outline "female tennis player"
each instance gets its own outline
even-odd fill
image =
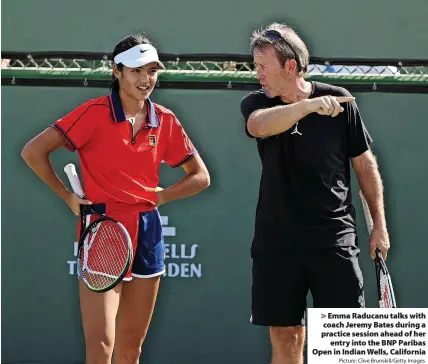
[[[75,215],[79,215],[80,205],[92,204],[103,209],[106,215],[120,221],[128,231],[134,246],[133,264],[122,282],[113,289],[103,293],[96,293],[90,290],[79,280],[81,313],[86,344],[86,364],[123,363],[138,363],[142,345],[149,327],[158,291],[160,278],[165,271],[164,258],[165,252],[160,217],[156,207],[171,201],[188,197],[201,191],[209,186],[210,178],[205,165],[174,113],[168,109],[152,102],[149,98],[157,82],[158,69],[164,67],[152,42],[145,35],[129,35],[117,44],[113,52],[114,63],[111,94],[87,101],[56,122],[26,144],[21,155],[32,170],[66,202]],[[63,146],[78,153],[86,199],[82,199],[67,189],[57,176],[49,160],[50,154]],[[163,189],[157,188],[159,180],[159,169],[162,161],[173,167],[181,166],[187,174],[173,186]]]

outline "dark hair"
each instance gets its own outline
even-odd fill
[[[274,47],[278,58],[283,66],[287,60],[292,59],[296,61],[299,74],[303,74],[307,72],[309,61],[309,52],[304,42],[290,26],[278,23],[271,23],[266,29],[254,31],[251,38],[251,51],[253,54],[255,50],[261,50],[270,44]]]
[[[118,42],[115,47],[112,54],[113,61],[114,63],[114,57],[119,54],[137,45],[142,44],[149,44],[157,48],[155,44],[143,33],[136,34],[132,34],[127,36]],[[115,92],[119,92],[120,85],[119,84],[119,80],[112,74],[112,80],[110,86],[110,90]],[[123,68],[123,64],[119,63],[117,67],[120,72]]]

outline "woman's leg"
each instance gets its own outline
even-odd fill
[[[148,331],[154,308],[158,291],[161,276],[160,275],[150,278],[134,278],[129,282],[123,282],[122,292],[117,319],[116,331],[116,335],[113,364],[138,364],[141,351],[141,347]]]
[[[80,302],[82,321],[85,339],[86,349],[86,364],[111,364],[111,360],[112,356],[115,338],[115,324],[123,283],[121,283],[113,289],[103,293],[98,293],[91,291],[79,280]]]
[[[114,364],[137,364],[141,353],[141,347],[148,330],[153,312],[159,287],[160,280],[165,271],[165,266],[164,262],[165,252],[160,216],[157,210],[139,213],[138,240],[132,270],[133,281],[123,283],[121,299],[117,318],[116,331],[116,339],[114,351]]]

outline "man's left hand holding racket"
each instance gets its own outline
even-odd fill
[[[80,215],[81,225],[77,259],[78,274],[85,285],[91,290],[97,292],[104,292],[111,289],[121,282],[128,270],[132,261],[133,255],[132,241],[125,227],[119,222],[98,212],[91,206],[91,202],[85,199],[85,195],[75,168],[74,164],[69,164],[65,166],[64,170],[68,177],[74,193],[69,204],[75,214]]]

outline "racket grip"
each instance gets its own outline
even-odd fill
[[[64,168],[64,171],[66,174],[68,178],[74,193],[78,194],[81,198],[85,198],[85,194],[82,187],[74,165],[74,164],[69,163],[71,164],[67,164]]]

